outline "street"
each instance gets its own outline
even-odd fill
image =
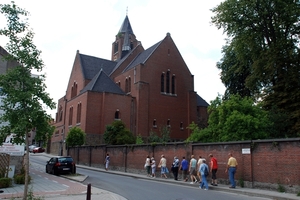
[[[88,175],[88,178],[84,182],[85,186],[89,183],[94,187],[112,192],[122,196],[129,200],[141,200],[139,199],[151,200],[155,199],[166,200],[174,199],[179,200],[195,200],[200,198],[207,199],[237,200],[241,199],[248,200],[266,199],[267,198],[252,197],[239,194],[223,192],[214,190],[210,190],[206,191],[200,189],[194,185],[178,185],[175,181],[167,183],[165,182],[155,181],[151,178],[147,179],[136,178],[127,176],[122,176],[109,173],[96,171],[92,170],[84,169],[77,167],[77,173]],[[45,167],[46,161],[50,158],[41,155],[41,156],[30,156],[30,162],[40,166],[40,170],[45,174]]]

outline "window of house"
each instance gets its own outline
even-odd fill
[[[131,92],[131,78],[129,76],[128,81],[128,92]]]
[[[69,126],[73,125],[72,124],[73,112],[73,107],[70,107],[69,112]]]
[[[161,76],[161,91],[163,94],[164,90],[164,73],[162,73]]]
[[[166,93],[170,93],[170,86],[169,88],[170,84],[170,74],[169,70],[166,74]]]
[[[75,97],[76,95],[77,97],[77,84],[78,83],[74,82],[72,87],[71,90],[71,98]]]
[[[120,114],[119,110],[116,110],[115,115],[115,120],[120,119]]]
[[[77,106],[77,117],[76,122],[77,124],[81,122],[81,107],[82,107],[80,102]]]
[[[174,73],[172,77],[171,90],[172,94],[175,94],[175,77]]]
[[[156,119],[154,119],[153,122],[153,128],[157,128]]]
[[[170,123],[170,119],[168,119],[167,122],[167,127],[170,128],[171,127]]]
[[[128,79],[126,77],[125,84],[125,93],[128,93]]]
[[[118,44],[119,43],[115,42],[114,47],[114,53],[118,52]]]
[[[183,122],[180,122],[180,130],[184,130],[183,126]]]

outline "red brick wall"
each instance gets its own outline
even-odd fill
[[[196,157],[201,156],[209,162],[209,155],[211,152],[218,161],[218,169],[217,176],[220,183],[228,183],[228,176],[225,172],[228,159],[228,153],[231,152],[238,162],[238,169],[235,177],[236,181],[243,180],[246,187],[262,187],[272,189],[277,189],[278,184],[285,186],[287,190],[296,191],[300,189],[300,156],[299,152],[300,146],[300,138],[296,139],[267,140],[247,141],[243,142],[213,143],[206,144],[198,143],[193,144],[179,143],[172,143],[157,145],[149,145],[114,146],[90,147],[94,150],[88,152],[87,147],[79,147],[79,159],[77,162],[81,164],[89,163],[87,158],[91,157],[92,159],[89,165],[94,166],[103,167],[104,158],[107,151],[111,156],[110,168],[116,170],[139,173],[146,173],[143,167],[147,155],[154,156],[158,164],[162,154],[167,158],[167,167],[171,166],[174,156],[178,156],[181,161],[184,155],[189,161],[192,154]],[[77,160],[77,148],[69,148],[69,154]],[[251,149],[251,154],[242,153],[244,149]]]

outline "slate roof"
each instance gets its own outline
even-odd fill
[[[160,41],[149,48],[145,50],[138,55],[136,57],[123,71],[124,72],[128,71],[129,69],[133,68],[139,64],[143,63],[144,64],[156,49],[161,43],[163,41]]]
[[[101,68],[106,74],[110,74],[114,68],[116,66],[117,62],[100,58],[95,57],[82,54],[79,54],[83,73],[84,79],[91,80],[100,70]]]
[[[209,105],[204,99],[197,94],[197,106],[204,107],[208,107]]]
[[[111,78],[103,71],[105,70],[100,69],[99,71],[89,83],[81,90],[81,94],[87,91],[103,92],[119,94],[125,95],[125,94],[119,86],[111,80]]]
[[[119,31],[119,33],[126,33],[126,32],[130,34],[133,34],[134,35],[131,25],[129,21],[129,19],[127,15],[126,16]]]

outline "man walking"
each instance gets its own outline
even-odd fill
[[[216,173],[218,168],[217,159],[213,157],[213,154],[209,154],[210,160],[211,158],[210,165],[210,171],[212,175],[211,183],[212,184],[210,185],[217,186],[217,182]]]
[[[191,158],[189,168],[191,181],[190,184],[193,184],[197,182],[197,178],[196,177],[197,173],[196,171],[197,165],[197,161],[194,157],[194,155],[192,155]]]
[[[226,174],[228,171],[229,176],[229,180],[231,184],[232,185],[228,188],[235,188],[236,186],[234,178],[234,176],[236,172],[238,164],[236,160],[232,155],[232,153],[229,153],[228,156],[229,157],[226,170],[225,171]]]

